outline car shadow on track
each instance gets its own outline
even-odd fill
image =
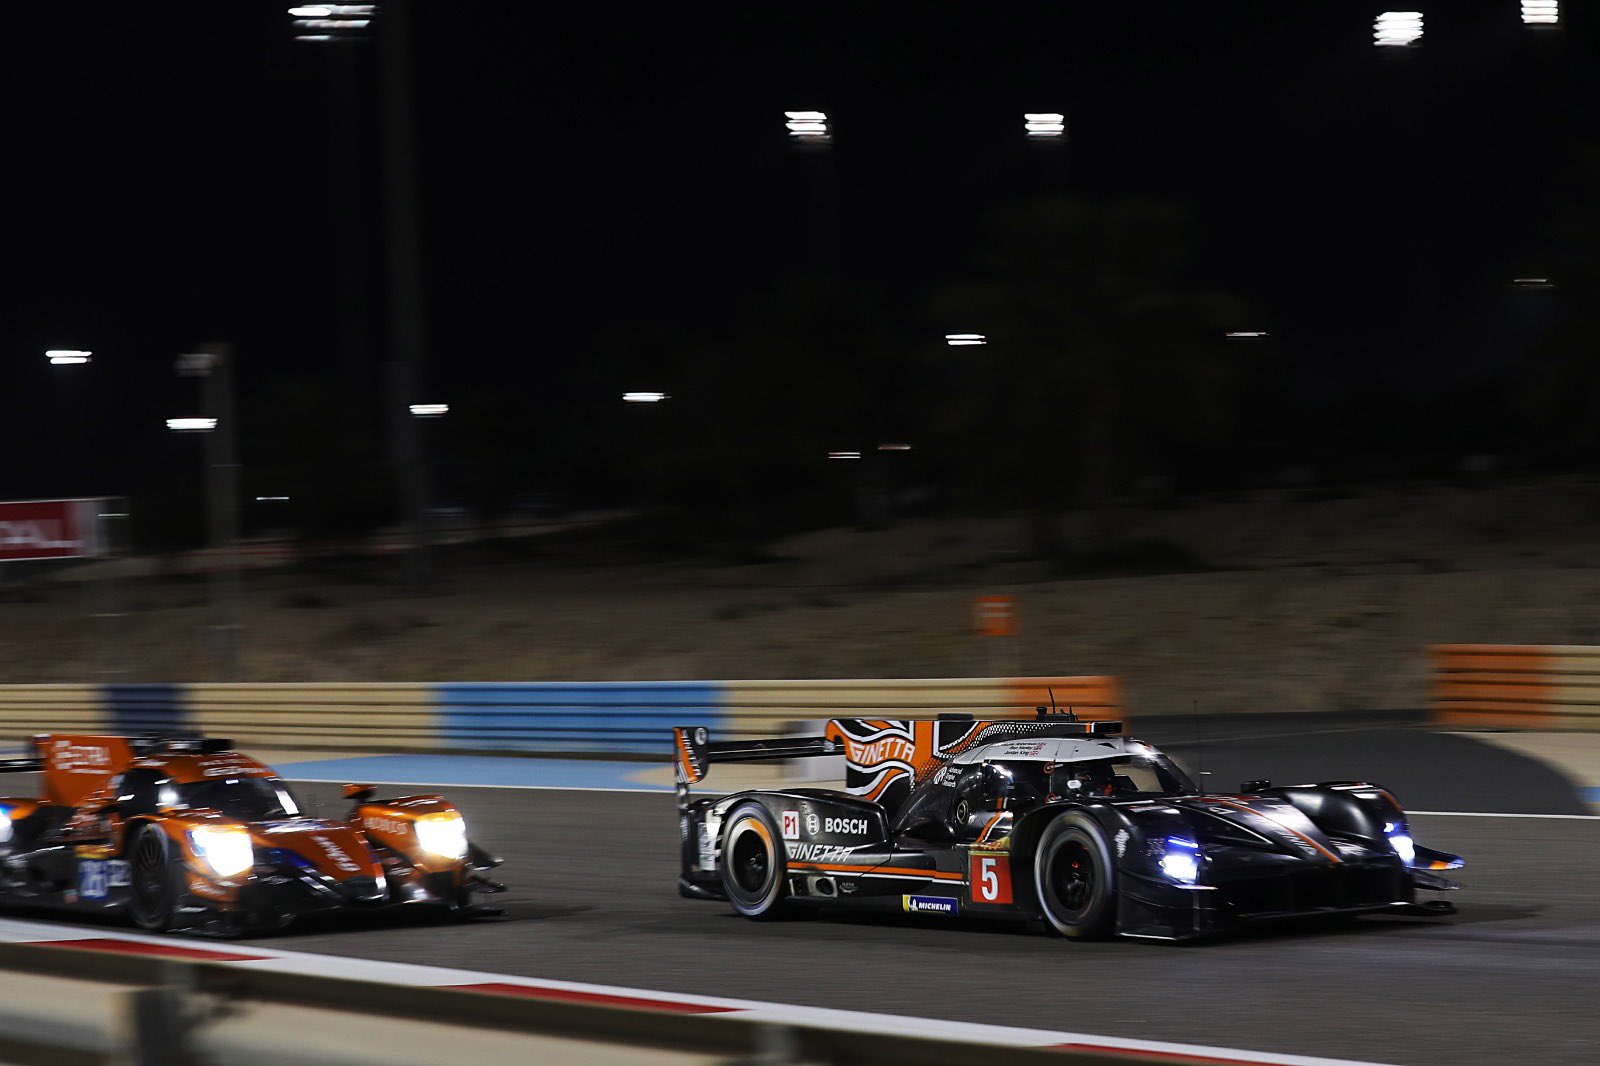
[[[570,917],[594,909],[586,906],[556,906],[528,901],[512,901],[501,906],[504,913],[462,918],[432,907],[408,907],[368,912],[353,911],[305,916],[278,930],[251,931],[238,940],[290,940],[334,934],[372,931],[456,927],[464,928]]]

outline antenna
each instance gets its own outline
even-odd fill
[[[1197,700],[1192,700],[1192,709],[1196,727],[1197,767],[1199,780],[1197,783],[1202,794],[1207,792],[1203,778],[1208,775],[1204,768],[1204,754],[1205,750],[1204,731],[1199,720]]]

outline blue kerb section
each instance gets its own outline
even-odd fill
[[[174,733],[192,731],[184,697],[184,686],[165,684],[112,684],[104,687],[104,696],[109,714],[109,724],[114,732],[120,734],[134,734],[148,732]]]
[[[664,757],[670,751],[672,726],[705,726],[715,735],[725,720],[723,686],[698,682],[614,682],[610,683],[466,683],[437,685],[434,690],[436,727],[447,749],[646,754]]]

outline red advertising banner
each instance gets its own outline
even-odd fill
[[[102,553],[99,518],[105,501],[100,499],[67,499],[0,502],[0,562],[8,561],[96,557]]]

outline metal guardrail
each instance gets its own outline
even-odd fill
[[[0,1058],[20,1066],[84,1066],[117,1063],[129,1066],[202,1066],[236,1060],[245,1048],[219,1054],[209,1031],[239,1012],[266,1005],[316,1011],[316,1029],[284,1034],[276,1062],[354,1061],[344,1040],[341,1054],[319,1060],[315,1047],[332,1045],[341,1035],[338,1026],[373,1019],[441,1024],[485,1034],[509,1034],[530,1040],[525,1061],[564,1061],[539,1052],[538,1041],[582,1040],[587,1062],[637,1061],[636,1051],[695,1056],[719,1066],[783,1066],[907,1062],[928,1066],[969,1066],[982,1055],[1003,1052],[1008,1063],[1103,1066],[1159,1062],[1171,1066],[1216,1060],[1119,1048],[1114,1053],[1008,1046],[1002,1049],[969,1041],[849,1030],[748,1018],[635,1009],[592,1003],[531,999],[485,992],[410,986],[128,954],[117,955],[56,945],[0,944],[0,969],[124,986],[120,1022],[99,1042],[85,1039],[81,1027],[13,1033],[0,1018]],[[387,1042],[378,1041],[361,1061],[388,1066],[407,1059]],[[458,1061],[470,1061],[478,1055],[469,1037],[457,1049]],[[310,1052],[297,1051],[296,1041],[310,1039]]]

